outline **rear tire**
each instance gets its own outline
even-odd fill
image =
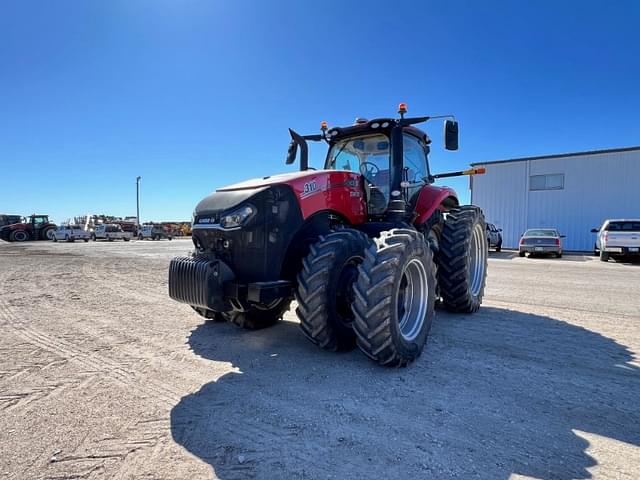
[[[142,241],[144,238],[142,234],[139,234],[138,236],[138,240]]]
[[[23,242],[29,240],[29,234],[26,232],[22,230],[17,230],[10,233],[10,241],[17,242]]]
[[[495,251],[497,252],[501,252],[502,240],[500,240],[498,244],[496,246]]]
[[[610,257],[609,253],[601,250],[599,256],[601,261],[604,262],[608,262]]]
[[[487,248],[486,229],[483,213],[477,206],[467,205],[451,210],[446,219],[442,235],[439,254],[437,258],[438,268],[438,283],[445,308],[453,312],[474,313],[480,308],[486,282],[488,252]]]
[[[123,240],[126,242],[130,241],[129,240],[129,238],[125,237],[123,237]]]
[[[521,251],[519,253],[519,257],[525,257],[525,252]]]
[[[296,312],[304,335],[312,342],[325,350],[334,351],[345,351],[355,348],[355,334],[352,326],[354,317],[351,308],[353,301],[353,287],[358,275],[358,267],[364,259],[364,252],[371,242],[366,235],[356,230],[346,228],[320,237],[320,241],[310,246],[310,253],[303,259],[303,267],[298,277],[298,286],[296,290],[296,298],[298,305]]]
[[[423,234],[411,229],[394,229],[382,233],[365,252],[365,259],[358,269],[359,273],[357,281],[354,287],[355,299],[353,309],[355,320],[353,325],[359,348],[371,359],[382,365],[401,367],[413,361],[421,354],[427,339],[434,313],[436,279],[432,251]]]
[[[286,298],[282,298],[273,303],[272,306],[261,307],[253,306],[246,312],[235,311],[223,313],[223,316],[236,325],[242,328],[250,330],[256,330],[268,327],[274,325],[277,321],[281,319],[284,314],[289,308],[291,300]]]

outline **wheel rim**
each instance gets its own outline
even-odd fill
[[[54,235],[54,230],[50,229],[46,231],[46,236],[48,240],[52,240]]]
[[[26,233],[21,231],[19,231],[15,233],[14,237],[16,240],[17,241],[26,241],[27,237]]]
[[[484,232],[482,227],[479,223],[474,226],[471,238],[470,253],[469,259],[470,289],[473,296],[479,295],[484,281],[486,264],[487,249],[484,240]]]
[[[397,304],[400,333],[405,340],[410,341],[416,338],[421,331],[424,323],[428,301],[428,283],[426,271],[423,263],[418,259],[415,258],[406,264],[403,270],[401,280],[398,287],[397,300]]]
[[[346,261],[340,273],[336,287],[336,301],[335,308],[338,319],[344,326],[350,326],[355,318],[351,307],[355,299],[353,285],[357,279],[358,275],[358,266],[363,262],[363,257],[359,256],[353,256]]]

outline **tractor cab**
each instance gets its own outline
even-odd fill
[[[28,223],[32,225],[35,229],[39,229],[49,224],[49,220],[48,215],[32,215],[24,219],[24,223]]]
[[[391,125],[393,121],[388,118],[371,122],[360,120],[362,127],[370,129],[370,132],[343,137],[336,136],[332,139],[325,164],[325,170],[346,170],[362,174],[366,193],[369,216],[379,216],[384,214],[390,202],[393,172],[391,140],[391,132],[389,128],[381,129],[380,125]],[[410,203],[423,185],[430,183],[430,174],[428,162],[429,145],[430,141],[426,134],[415,128],[404,128],[402,134],[402,155],[401,186],[405,197]]]
[[[335,170],[348,171],[360,174],[363,179],[369,217],[380,218],[388,214],[390,210],[398,213],[402,210],[409,212],[414,210],[421,189],[435,180],[430,171],[428,161],[431,141],[427,134],[413,125],[435,118],[448,118],[445,122],[445,148],[449,150],[458,150],[458,124],[451,116],[405,118],[407,104],[399,104],[400,119],[380,118],[369,120],[358,118],[353,125],[346,127],[335,127],[329,128],[324,121],[321,126],[322,134],[301,136],[291,130],[292,143],[289,149],[288,164],[293,163],[299,144],[301,148],[301,170],[308,169],[306,140],[318,141],[323,140],[330,146],[324,165],[325,170]]]

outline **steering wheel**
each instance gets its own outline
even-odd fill
[[[367,176],[373,176],[377,175],[380,171],[380,168],[372,162],[365,161],[360,163],[359,169],[361,174],[367,178],[369,177]],[[363,172],[363,167],[367,166],[373,167],[369,170],[368,171],[365,167]]]

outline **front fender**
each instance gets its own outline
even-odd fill
[[[415,225],[420,225],[426,222],[437,209],[441,209],[442,211],[446,211],[459,205],[459,201],[456,192],[452,189],[448,187],[439,187],[431,185],[426,185],[420,192],[417,200],[415,209],[416,213]]]

